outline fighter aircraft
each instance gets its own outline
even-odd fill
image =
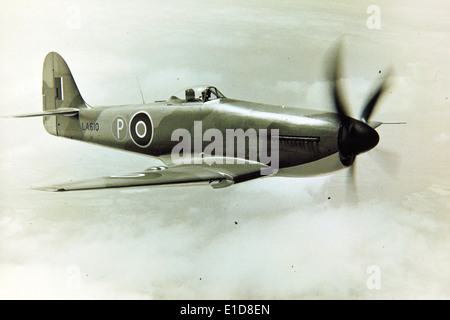
[[[386,78],[365,104],[359,120],[352,118],[345,103],[340,80],[341,76],[340,47],[334,50],[329,75],[335,112],[329,112],[237,100],[225,96],[214,86],[197,86],[185,89],[168,99],[148,103],[128,105],[92,107],[85,102],[64,59],[57,52],[50,52],[45,59],[43,69],[43,112],[17,116],[22,117],[42,116],[45,130],[53,135],[147,155],[159,159],[162,164],[129,174],[120,174],[36,188],[51,191],[63,191],[182,184],[208,184],[214,188],[220,188],[258,178],[275,176],[288,177],[301,177],[328,173],[352,166],[356,156],[373,148],[379,143],[379,135],[375,129],[382,123],[369,120],[380,97],[386,90]]]

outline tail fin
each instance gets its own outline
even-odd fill
[[[87,107],[77,87],[69,68],[63,58],[57,52],[50,52],[45,59],[43,69],[43,87],[42,91],[43,97],[43,111],[51,112],[56,110],[69,108],[78,109]],[[60,115],[55,116],[45,116],[43,121],[45,129],[51,134],[59,136],[63,136],[77,139],[83,135],[79,124],[78,115],[71,117]]]

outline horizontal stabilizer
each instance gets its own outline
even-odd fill
[[[27,114],[15,115],[9,117],[16,118],[39,117],[46,116],[60,116],[58,115],[67,116],[74,116],[78,114],[79,113],[79,109],[73,108],[61,108],[59,109],[55,109],[43,111],[38,113]]]

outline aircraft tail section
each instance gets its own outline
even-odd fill
[[[45,128],[50,134],[77,139],[82,138],[82,131],[79,124],[78,113],[68,116],[64,114],[63,110],[79,109],[87,107],[79,91],[67,64],[61,56],[55,52],[50,52],[46,57],[44,61],[43,72],[43,87],[42,91],[43,97],[43,112],[52,115],[44,116],[43,122]],[[56,111],[62,108],[61,112]]]

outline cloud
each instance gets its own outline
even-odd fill
[[[3,293],[6,297],[49,298],[60,297],[117,298],[144,298],[165,299],[169,298],[268,299],[327,298],[399,298],[444,297],[448,294],[445,282],[440,282],[441,271],[448,267],[444,248],[449,236],[439,239],[448,222],[440,225],[430,213],[440,211],[439,201],[426,212],[416,208],[435,203],[429,192],[437,197],[450,191],[442,186],[434,186],[407,199],[404,207],[375,199],[352,207],[334,204],[335,194],[328,200],[322,193],[332,178],[325,177],[306,181],[277,179],[254,182],[218,192],[207,188],[167,188],[133,192],[109,190],[93,195],[89,193],[56,195],[34,194],[30,198],[40,200],[41,208],[13,215],[1,223],[3,248],[1,252],[18,265],[2,264]],[[381,273],[381,291],[367,289],[367,268],[373,265],[379,266]],[[67,271],[72,264],[80,268],[80,289],[74,290],[66,285],[71,276]],[[280,191],[294,188],[297,192],[280,199]],[[73,205],[82,197],[84,205]],[[269,197],[272,205],[264,204]],[[171,201],[166,200],[170,190]],[[207,195],[209,202],[201,201]]]

